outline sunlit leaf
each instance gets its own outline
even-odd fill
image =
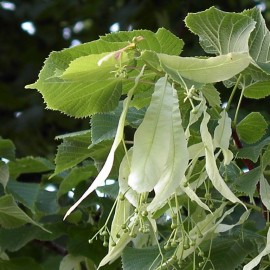
[[[155,33],[148,30],[121,31],[116,33],[111,33],[101,37],[102,40],[105,41],[114,43],[117,42],[127,42],[127,41],[131,42],[133,38],[140,36],[143,37],[143,40],[140,40],[136,45],[138,49],[143,50],[150,50],[174,55],[178,55],[180,54],[184,44],[183,41],[174,35],[169,31],[163,28],[161,28]]]
[[[78,117],[88,116],[96,112],[104,111],[112,109],[117,105],[118,99],[121,93],[121,85],[119,84],[119,80],[113,80],[99,81],[92,77],[92,81],[88,81],[65,80],[60,78],[72,62],[73,61],[81,57],[93,57],[90,55],[97,54],[92,58],[96,58],[97,61],[89,62],[89,79],[91,76],[91,65],[94,69],[94,76],[97,69],[97,62],[103,56],[102,53],[116,51],[128,45],[128,42],[122,42],[112,43],[101,40],[91,42],[57,52],[52,52],[49,57],[45,62],[44,66],[39,75],[39,78],[36,83],[26,86],[26,88],[37,89],[42,95],[49,108],[62,111],[68,114]],[[85,97],[91,98],[91,102],[94,108],[89,107],[89,102],[85,104]],[[107,74],[108,69],[104,74],[106,78],[113,74]],[[100,57],[96,56],[100,53]],[[72,67],[76,66],[76,62]],[[101,66],[98,70],[102,70]]]
[[[248,10],[244,10],[243,14],[248,16],[253,19],[256,23],[256,27],[252,33],[251,32],[249,43],[249,52],[254,61],[256,66],[262,69],[265,73],[270,74],[270,65],[269,63],[270,59],[269,48],[270,38],[270,34],[269,30],[268,30],[264,19],[259,9],[255,7],[255,8]]]
[[[217,54],[221,55],[226,54],[230,52],[248,52],[248,41],[251,33],[255,27],[255,22],[250,18],[241,14],[231,13],[221,11],[214,7],[201,12],[193,13],[189,13],[185,20],[185,22],[189,29],[200,37],[200,43],[204,50],[208,53]]]

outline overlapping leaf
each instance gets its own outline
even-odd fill
[[[0,225],[4,228],[14,228],[19,227],[27,223],[30,223],[39,227],[45,230],[44,228],[32,219],[24,212],[20,209],[16,203],[11,195],[5,195],[0,198]]]

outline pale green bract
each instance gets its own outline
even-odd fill
[[[230,163],[233,158],[233,154],[229,149],[229,144],[232,132],[231,127],[231,120],[228,116],[227,112],[224,109],[221,113],[221,117],[218,122],[218,126],[215,128],[214,135],[214,143],[215,147],[219,147],[222,151],[224,156],[224,164],[227,165]]]
[[[166,162],[164,170],[161,175],[157,183],[154,188],[155,194],[154,198],[147,208],[151,212],[155,211],[158,208],[175,192],[175,190],[179,185],[180,180],[183,178],[188,165],[189,158],[189,154],[187,148],[187,142],[182,125],[181,115],[180,114],[177,94],[175,89],[172,90],[173,99],[173,103],[171,117],[167,120],[170,125],[171,123],[171,136],[167,132],[167,137],[170,141],[168,158]],[[164,153],[163,152],[163,142],[160,143],[161,148],[160,152]],[[169,92],[165,94],[171,94]]]
[[[165,168],[168,158],[170,147],[171,139],[167,139],[169,134],[171,138],[172,129],[172,110],[174,102],[173,95],[173,89],[169,83],[167,78],[163,77],[157,81],[150,105],[147,110],[143,121],[135,133],[134,138],[134,145],[129,178],[128,179],[128,183],[130,187],[139,193],[150,192],[158,182]]]
[[[183,57],[173,56],[162,54],[158,54],[158,58],[159,58],[162,69],[174,80],[179,83],[181,83],[183,77],[196,82],[203,83],[211,83],[228,80],[235,75],[247,68],[251,60],[250,56],[246,53],[230,53],[220,56],[212,57],[205,59],[190,57]]]
[[[214,150],[213,141],[210,133],[209,133],[207,125],[210,119],[210,118],[209,114],[205,110],[203,119],[200,126],[200,129],[202,140],[204,144],[205,150],[206,166],[206,170],[209,177],[212,182],[214,187],[226,198],[232,202],[235,203],[239,203],[243,205],[246,209],[246,207],[233,193],[229,188],[220,175],[220,174],[218,170],[216,162],[216,158],[214,154]]]

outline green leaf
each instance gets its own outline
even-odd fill
[[[169,31],[163,28],[161,28],[155,33],[148,30],[119,31],[121,32],[107,34],[107,35],[100,38],[104,41],[111,42],[131,42],[134,37],[142,36],[144,39],[137,43],[136,46],[139,50],[149,50],[157,52],[170,54],[173,55],[178,55],[180,54],[184,44],[184,42]]]
[[[139,249],[128,247],[126,247],[123,252],[122,257],[123,269],[126,270],[148,269],[156,269],[160,263],[160,259],[156,260],[156,259],[159,255],[159,249],[156,247],[147,248]]]
[[[256,186],[260,178],[261,174],[261,167],[257,167],[253,169],[237,178],[234,183],[235,189],[241,192],[243,192],[247,194],[251,198],[253,197],[254,193],[256,190]]]
[[[196,82],[203,83],[212,83],[222,81],[229,79],[242,71],[247,68],[249,64],[251,59],[247,53],[229,53],[224,55],[214,57],[210,57],[206,59],[197,58],[193,57],[183,57],[173,56],[162,54],[158,54],[158,59],[159,57],[161,67],[172,79],[181,84],[183,82],[182,77]]]
[[[252,84],[245,88],[244,92],[244,96],[248,98],[259,99],[265,98],[265,97],[270,95],[270,81],[260,81],[262,82],[257,82],[253,84]]]
[[[15,158],[15,147],[12,141],[7,139],[4,139],[0,137],[0,158],[5,158],[9,160],[14,160]]]
[[[28,243],[36,238],[40,232],[40,228],[33,226],[26,225],[26,226],[19,227],[14,229],[5,229],[1,228],[0,231],[0,245],[2,250],[5,250],[13,252],[20,250],[23,247]]]
[[[226,235],[226,237],[219,237],[213,240],[210,256],[211,262],[216,269],[228,270],[237,269],[242,263],[248,254],[255,250],[255,246],[253,242],[246,238],[243,239],[238,236],[236,237]]]
[[[155,35],[159,42],[161,48],[159,52],[174,55],[179,55],[181,52],[184,45],[184,43],[182,39],[180,39],[174,35],[169,31],[164,28],[160,28],[155,34]],[[158,52],[159,51],[155,50],[154,51]],[[150,49],[153,50],[151,47]]]
[[[72,169],[68,175],[64,178],[59,187],[57,196],[59,197],[64,194],[71,190],[75,187],[82,181],[84,181],[88,179],[93,176],[95,176],[97,172],[95,166],[91,164],[83,167],[76,167]]]
[[[265,248],[254,258],[247,264],[244,266],[243,270],[251,270],[257,266],[260,262],[262,258],[270,253],[270,228],[268,229],[267,238],[267,242]]]
[[[55,175],[67,169],[71,168],[79,163],[89,157],[91,152],[88,148],[91,143],[90,134],[90,130],[85,130],[87,131],[76,133],[70,134],[63,137],[57,137],[59,138],[63,138],[63,142],[58,146],[58,148],[55,160],[56,165],[54,175]]]
[[[128,42],[118,42],[112,43],[99,39],[99,40],[87,43],[71,48],[63,50],[59,52],[52,52],[46,61],[39,75],[39,78],[36,83],[26,86],[26,88],[37,89],[42,95],[49,108],[62,111],[68,114],[78,117],[88,116],[95,112],[110,110],[117,105],[118,99],[121,93],[121,85],[119,84],[119,80],[109,80],[101,81],[89,75],[92,79],[92,81],[79,81],[74,78],[74,80],[67,80],[61,79],[61,76],[73,61],[79,58],[86,59],[90,58],[94,62],[89,62],[89,70],[91,73],[91,66],[94,75],[98,68],[97,63],[98,53],[102,58],[102,53],[116,51],[128,45]],[[91,99],[91,105],[94,107],[89,106],[89,103],[85,103],[85,98]],[[77,62],[73,63],[70,71],[73,71]],[[113,75],[105,73],[105,78]],[[103,103],[108,106],[102,107]]]
[[[265,21],[259,9],[257,8],[252,8],[254,9],[246,10],[242,13],[248,16],[253,19],[256,23],[256,27],[255,29],[251,34],[249,42],[249,53],[250,55],[253,59],[253,63],[267,74],[270,74],[270,66],[269,62],[270,60],[270,56],[268,52],[269,48],[270,37],[270,33],[266,26]]]
[[[19,208],[11,195],[6,195],[1,197],[0,198],[0,225],[4,228],[12,229],[13,228],[19,227],[27,223],[30,223],[40,227],[40,228],[44,229],[44,228],[33,220],[28,216]]]
[[[207,84],[201,89],[199,90],[202,91],[203,95],[211,107],[220,107],[221,102],[220,95],[219,91],[211,84]]]
[[[35,212],[35,205],[39,191],[40,187],[40,185],[35,183],[30,183],[20,182],[13,180],[15,181],[9,181],[7,188],[8,192],[12,194],[14,198],[27,207],[33,212]]]
[[[34,259],[30,258],[25,258],[21,257],[23,258],[14,258],[10,260],[1,260],[0,258],[0,270],[27,270],[31,269],[40,270],[45,270],[41,265],[36,262],[35,261]]]
[[[270,143],[270,137],[267,137],[267,138],[260,142],[259,144],[251,146],[245,147],[239,150],[239,152],[237,156],[237,158],[244,159],[249,159],[255,163],[257,162],[263,148]]]
[[[123,107],[124,106],[120,103],[116,108],[114,111],[106,113],[93,115],[91,119],[91,132],[92,144],[96,144],[102,141],[107,140],[113,139],[115,137],[119,120]]]
[[[116,199],[119,193],[119,186],[118,182],[116,182],[112,184],[107,184],[103,186],[98,187],[97,190],[105,194],[111,198]]]
[[[4,188],[5,189],[9,179],[9,169],[7,164],[1,161],[0,162],[0,182]]]
[[[256,22],[255,24],[254,20],[248,17],[241,14],[231,13],[221,11],[214,7],[201,12],[193,13],[189,13],[185,20],[185,22],[189,29],[200,37],[200,43],[203,49],[208,53],[219,55],[223,55],[232,52],[249,52],[248,44],[249,38],[251,33],[255,27]]]
[[[36,206],[37,210],[47,214],[56,214],[60,209],[57,199],[57,193],[56,191],[50,192],[52,191],[43,190],[41,189],[37,197]]]
[[[134,142],[130,173],[128,180],[128,183],[130,187],[139,193],[144,192],[151,191],[159,180],[168,157],[170,146],[170,141],[167,136],[171,137],[172,127],[172,109],[174,104],[173,89],[165,77],[163,77],[157,81],[150,105],[147,110],[143,121],[135,133],[134,138]],[[162,156],[160,154],[162,150]]]
[[[254,143],[258,141],[265,135],[267,127],[268,127],[267,123],[262,115],[258,112],[251,112],[250,114],[246,116],[243,120],[238,123],[236,127],[239,137],[245,142],[250,144]]]
[[[53,170],[54,168],[53,164],[48,160],[44,158],[38,157],[34,157],[28,156],[30,157],[20,158],[22,159],[17,159],[8,163],[10,173],[11,177],[16,178],[20,175],[24,173],[33,173],[48,172]]]

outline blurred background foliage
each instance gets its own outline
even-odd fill
[[[60,142],[55,140],[55,136],[89,128],[89,119],[74,119],[58,112],[50,111],[46,109],[40,94],[36,91],[23,89],[26,84],[33,83],[36,79],[45,59],[51,51],[55,51],[82,43],[94,40],[100,36],[113,31],[139,29],[147,29],[155,31],[160,27],[165,27],[185,41],[184,55],[199,55],[203,54],[198,44],[197,37],[189,32],[185,26],[183,21],[187,13],[202,11],[214,5],[222,10],[240,12],[245,9],[257,6],[262,10],[268,24],[270,20],[270,1],[240,0],[215,1],[209,0],[173,0],[169,1],[161,0],[114,0],[16,0],[12,1],[0,1],[0,110],[0,136],[13,141],[16,147],[16,154],[18,158],[31,155],[45,157],[53,162],[57,146]],[[58,201],[55,194],[42,190],[40,195],[43,209],[37,209],[48,214],[41,220],[50,224],[49,229],[54,233],[50,236],[45,236],[38,228],[30,230],[26,227],[21,227],[14,231],[0,228],[0,242],[5,243],[16,242],[16,248],[0,247],[12,251],[16,250],[17,254],[13,253],[13,258],[18,258],[20,265],[25,265],[26,269],[56,269],[63,256],[69,253],[90,258],[97,264],[106,253],[101,241],[93,245],[88,245],[88,240],[95,230],[89,222],[77,224],[82,218],[74,216],[75,221],[61,222],[66,209],[58,210],[58,204],[65,207],[67,202]],[[112,200],[93,196],[84,202],[82,206],[93,207],[92,222],[98,226],[106,215],[100,215],[98,205],[102,206],[104,213],[108,213],[112,205]],[[37,174],[33,173],[19,178],[20,182],[47,182],[48,176],[40,174],[37,168]],[[18,257],[30,254],[34,260],[42,262],[43,268],[31,267],[32,261],[25,261]],[[87,186],[85,182],[76,189],[74,197],[78,199]],[[119,269],[119,259],[114,265],[105,267],[104,269]],[[32,190],[38,192],[39,186],[31,186]],[[254,106],[259,106],[262,112],[262,104],[253,102]],[[51,170],[47,165],[40,172]],[[0,262],[0,269],[20,269],[2,267]],[[19,192],[23,193],[23,186],[19,186]],[[269,105],[265,103],[265,107],[269,109]],[[26,199],[29,193],[24,193]],[[62,237],[63,233],[69,237]],[[22,249],[27,242],[31,242]],[[13,195],[16,193],[13,186]]]
[[[45,156],[52,159],[55,153],[57,143],[54,139],[56,135],[88,128],[88,119],[72,119],[58,112],[46,110],[41,97],[36,91],[25,90],[24,86],[35,81],[45,59],[51,51],[60,50],[77,44],[91,41],[108,32],[118,30],[147,29],[155,31],[160,27],[164,27],[170,30],[185,41],[184,55],[198,55],[202,53],[198,45],[197,38],[186,29],[183,21],[188,12],[195,12],[204,10],[214,5],[222,10],[238,12],[256,5],[262,9],[266,20],[270,21],[270,1],[238,0],[218,1],[206,0],[202,1],[192,0],[165,1],[159,0],[154,1],[148,0],[141,1],[136,0],[18,0],[16,1],[0,1],[0,38],[1,42],[0,55],[0,136],[13,140],[17,149],[17,156],[22,157],[27,155],[40,156]]]

